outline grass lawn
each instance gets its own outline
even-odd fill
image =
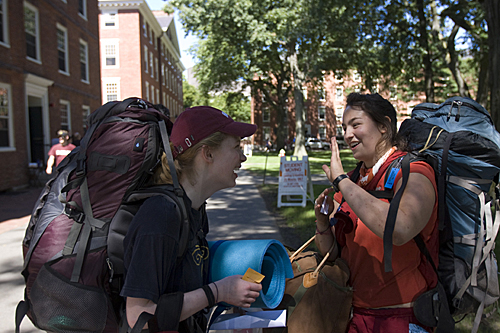
[[[293,237],[299,239],[292,239],[288,238],[292,244],[287,244],[287,238],[284,236],[286,245],[290,245],[293,247],[297,247],[315,234],[315,217],[312,203],[308,201],[306,207],[285,207],[277,208],[277,201],[278,185],[271,185],[267,184],[258,186],[262,196],[264,197],[268,208],[284,222],[286,226],[294,231]],[[244,164],[244,168],[256,174],[277,177],[279,173],[280,159],[277,152],[269,153],[254,153]],[[310,169],[311,174],[319,174],[324,175],[322,168],[323,163],[329,165],[331,152],[327,151],[313,151],[309,153]],[[500,332],[500,314],[498,308],[491,317],[483,319],[478,332]],[[341,155],[343,167],[346,172],[353,169],[356,165],[356,161],[352,156],[350,150],[341,150]],[[469,315],[456,325],[456,332],[466,333],[471,331],[474,318],[474,315]],[[323,185],[314,185],[313,188],[316,196],[326,187]],[[500,248],[497,239],[497,244],[495,251],[497,258],[500,254]],[[292,154],[288,152],[287,156]]]

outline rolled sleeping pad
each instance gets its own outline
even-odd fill
[[[250,307],[261,308],[275,309],[280,303],[284,295],[286,278],[293,278],[293,272],[288,253],[282,244],[276,240],[220,240],[222,241],[209,242],[210,264],[209,271],[209,278],[211,283],[232,275],[244,275],[249,267],[266,276],[261,283],[263,288],[260,292],[260,296],[256,300]]]

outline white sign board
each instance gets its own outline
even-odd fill
[[[297,156],[281,156],[279,181],[278,198],[278,207],[285,206],[300,206],[305,207],[309,191],[310,200],[314,200],[314,196],[312,187],[311,178],[309,170],[308,158],[306,155],[300,161]],[[285,201],[282,196],[287,196]]]

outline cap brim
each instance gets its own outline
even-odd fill
[[[256,132],[257,128],[256,124],[252,124],[237,122],[230,122],[232,123],[228,124],[218,131],[228,134],[243,138],[248,137],[252,135]]]

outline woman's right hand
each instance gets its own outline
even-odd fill
[[[239,307],[248,308],[257,298],[259,296],[263,285],[242,280],[242,275],[233,275],[215,282],[219,294],[217,302],[224,302]]]

